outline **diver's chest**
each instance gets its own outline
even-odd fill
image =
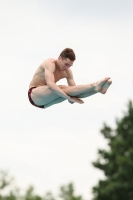
[[[66,76],[67,76],[65,72],[55,72],[54,74],[55,80],[56,82],[60,80],[61,79],[66,78]]]

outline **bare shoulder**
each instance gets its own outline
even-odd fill
[[[52,72],[54,72],[55,68],[55,59],[51,58],[50,58],[46,60],[45,60],[41,63],[40,68],[43,68],[44,70],[47,69],[51,71]]]

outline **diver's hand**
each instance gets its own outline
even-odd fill
[[[77,103],[82,104],[85,102],[80,99],[75,97],[70,97],[70,99],[68,99],[69,103],[74,104],[72,103]]]

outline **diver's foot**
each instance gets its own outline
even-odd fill
[[[103,85],[101,89],[101,93],[104,94],[106,93],[109,87],[112,83],[112,80],[110,79],[108,79]]]
[[[102,92],[102,88],[105,83],[111,78],[109,77],[107,77],[95,83],[95,91],[97,92],[103,93],[105,91]],[[106,87],[107,87],[107,86],[106,85]],[[104,90],[105,90],[105,89],[104,88]]]

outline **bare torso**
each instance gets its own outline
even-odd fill
[[[45,67],[50,64],[51,66],[51,64],[55,66],[54,76],[55,80],[55,83],[59,81],[59,80],[67,77],[67,69],[66,71],[62,71],[58,69],[55,63],[55,59],[51,58],[49,59],[48,59],[42,62],[40,66],[39,66],[35,72],[35,73],[30,83],[29,88],[33,87],[37,87],[47,85],[45,78]]]

